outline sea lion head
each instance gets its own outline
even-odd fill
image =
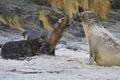
[[[70,21],[68,17],[64,17],[60,19],[59,20],[56,25],[60,27],[61,28],[65,29],[66,28],[70,25]]]
[[[94,23],[99,23],[99,19],[95,12],[91,11],[85,11],[81,13],[79,13],[79,17],[82,22],[85,23],[91,23],[96,22]]]

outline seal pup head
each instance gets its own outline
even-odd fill
[[[64,17],[60,19],[59,20],[56,24],[57,29],[58,27],[62,29],[63,29],[67,28],[70,24],[70,21],[68,17]]]
[[[100,23],[100,21],[98,17],[95,12],[91,11],[85,11],[83,12],[78,14],[80,19],[82,22],[82,24],[89,24],[96,23]]]

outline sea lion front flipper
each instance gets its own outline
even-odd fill
[[[89,54],[91,55],[92,54],[92,56],[90,56],[90,62],[88,63],[91,65],[92,65],[95,59],[95,58],[94,54],[96,53],[92,53]]]
[[[90,40],[88,42],[89,48],[90,60],[89,64],[92,65],[95,60],[95,55],[94,50],[93,50],[91,45]]]

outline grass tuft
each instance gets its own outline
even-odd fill
[[[7,23],[4,18],[0,15],[0,22],[4,24],[8,24]]]
[[[42,22],[43,28],[48,31],[52,30],[52,28],[49,23],[47,16],[46,18],[46,13],[41,11],[40,13],[39,11],[39,17],[38,15],[39,18]]]
[[[15,16],[11,17],[13,18],[8,17],[4,18],[0,15],[0,22],[1,22],[6,25],[8,25],[12,28],[17,29],[21,31],[25,31],[22,27],[20,23],[19,22],[19,17]]]
[[[64,9],[67,15],[71,18],[74,17],[72,16],[78,12],[78,4],[77,0],[58,0],[60,1],[56,0],[49,0],[49,2],[50,2],[52,7],[55,7]]]
[[[50,2],[52,7],[60,8],[64,9],[67,15],[71,18],[72,18],[74,14],[78,13],[78,7],[80,7],[84,10],[86,10],[95,11],[98,16],[102,19],[107,19],[107,14],[109,13],[111,5],[110,2],[110,0],[58,0],[60,1],[56,0],[49,0],[49,2]]]
[[[22,27],[20,23],[19,22],[19,18],[20,17],[16,16],[11,17],[13,18],[7,17],[5,19],[7,23],[7,25],[8,25],[13,28],[16,29],[20,30],[21,31],[25,31]]]

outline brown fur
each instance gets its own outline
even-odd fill
[[[99,65],[108,66],[120,66],[120,41],[115,37],[107,30],[102,26],[99,19],[95,13],[91,11],[87,11],[80,13],[80,16],[79,14],[81,21],[82,19],[82,24],[84,29],[87,41],[89,47],[90,59],[90,64],[92,64],[95,60]]]
[[[49,43],[51,47],[55,47],[57,43],[60,39],[61,38],[65,28],[68,27],[69,21],[70,20],[66,17],[62,18],[61,18],[56,25],[56,26],[51,35]]]
[[[57,23],[54,30],[52,32],[49,36],[50,36],[47,43],[47,46],[49,46],[49,49],[47,49],[51,52],[53,48],[53,51],[55,47],[62,36],[65,28],[67,28],[69,24],[69,18],[67,17],[63,17],[65,18],[61,18]],[[53,55],[55,54],[50,54]],[[48,52],[48,54],[49,54],[49,53]]]

